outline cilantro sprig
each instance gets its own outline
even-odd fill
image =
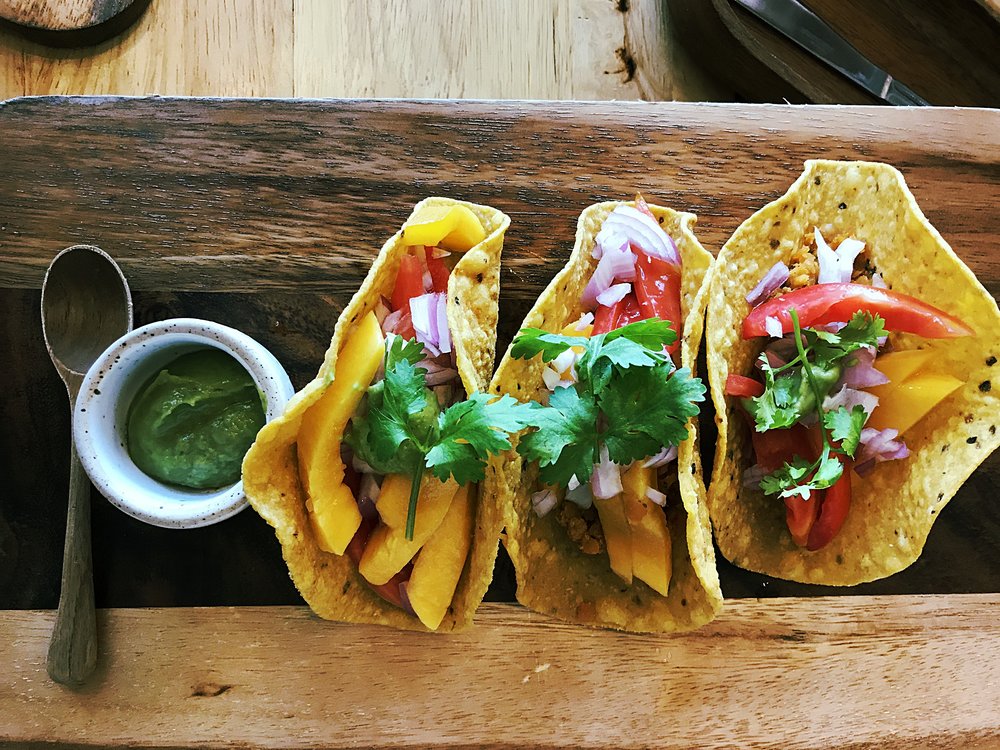
[[[556,387],[546,407],[539,405],[534,417],[538,429],[524,435],[518,445],[518,451],[527,461],[537,461],[542,483],[566,486],[574,475],[581,482],[588,481],[599,458],[601,445],[607,446],[609,458],[620,466],[657,453],[664,447],[681,443],[687,436],[686,420],[698,413],[697,403],[704,400],[705,386],[685,368],[676,369],[664,348],[675,341],[676,334],[668,322],[653,318],[624,326],[616,330],[586,338],[559,335],[532,328],[525,329],[513,340],[512,356],[525,359],[540,355],[548,363],[573,346],[585,348],[576,364],[577,382],[571,387]]]
[[[417,366],[424,357],[423,346],[414,340],[405,341],[399,336],[393,337],[386,350],[384,379],[369,388],[366,395],[367,411],[354,417],[345,439],[359,457],[380,474],[401,473],[411,476],[411,489],[406,526],[406,538],[412,540],[420,486],[425,470],[444,482],[452,476],[459,485],[483,480],[487,456],[511,448],[509,435],[537,422],[533,418],[534,404],[522,404],[509,396],[496,397],[477,392],[443,410],[426,382],[427,369]]]
[[[792,308],[790,313],[797,356],[780,367],[772,367],[764,354],[759,360],[765,379],[765,393],[744,402],[753,417],[758,432],[789,427],[818,413],[818,424],[822,440],[820,455],[813,461],[797,456],[761,480],[760,488],[767,494],[808,499],[812,491],[830,487],[841,478],[844,466],[838,456],[854,456],[859,444],[861,431],[868,415],[859,404],[849,410],[844,406],[824,411],[823,403],[840,377],[847,357],[863,347],[878,345],[878,339],[885,334],[884,320],[860,311],[838,333],[801,328],[796,310]]]

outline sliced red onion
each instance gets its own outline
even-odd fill
[[[785,283],[789,277],[789,270],[787,266],[784,262],[779,261],[772,266],[753,289],[746,296],[746,300],[751,307],[755,307],[767,298]]]
[[[600,461],[595,464],[591,480],[591,489],[594,497],[601,499],[609,499],[619,494],[623,491],[619,466],[610,460],[607,447],[602,445],[600,453]]]
[[[579,480],[575,474],[572,475],[567,484],[567,490],[572,491],[578,488],[581,484]]]
[[[368,464],[356,455],[351,456],[352,467],[359,473],[367,475],[375,474],[375,470]]]
[[[655,219],[631,206],[619,205],[604,221],[599,237],[603,234],[609,239],[623,235],[628,239],[629,244],[651,257],[658,258],[678,266],[682,264],[680,254],[674,241],[662,228]],[[602,243],[605,253],[609,248]]]
[[[820,232],[819,228],[814,228],[814,236],[817,248],[817,258],[819,265],[818,283],[849,283],[853,274],[853,265],[857,255],[865,248],[865,243],[853,238],[848,238],[841,242],[836,251],[830,248]]]
[[[600,260],[606,252],[621,252],[627,249],[629,244],[629,239],[627,235],[614,227],[613,226],[605,228],[603,226],[595,239],[595,244],[591,254],[593,258]]]
[[[426,385],[431,388],[445,384],[449,382],[457,376],[457,371],[450,368],[443,368],[433,373],[428,373],[425,377]]]
[[[743,486],[747,488],[759,489],[762,479],[770,473],[758,464],[754,464],[743,472],[742,479]]]
[[[593,308],[597,305],[597,297],[608,289],[616,280],[625,281],[632,281],[635,277],[635,268],[636,256],[626,248],[620,251],[606,251],[599,261],[591,278],[588,282],[581,297],[582,304],[586,307]]]
[[[588,326],[593,324],[595,317],[592,312],[585,312],[580,317],[580,318],[576,323],[574,327],[576,331],[583,331]]]
[[[377,503],[378,498],[380,494],[380,484],[372,473],[365,473],[361,478],[358,495],[359,500],[367,500],[373,503]]]
[[[875,361],[876,355],[873,347],[865,347],[852,353],[852,358],[844,371],[841,382],[851,388],[865,388],[889,383],[889,378],[873,366]]]
[[[875,272],[872,276],[871,281],[871,285],[876,288],[884,289],[888,288],[882,276],[879,272]]]
[[[382,329],[384,334],[394,333],[403,315],[403,310],[401,309],[388,313],[382,322]]]
[[[422,278],[422,282],[425,292],[430,292],[433,288],[433,280],[431,275],[429,271],[424,271]]]
[[[450,333],[447,317],[447,294],[441,293],[436,301],[437,325],[439,344],[438,348],[443,353],[451,352],[452,348]]]
[[[360,498],[357,500],[357,504],[361,517],[366,521],[378,521],[379,515],[375,504],[372,500],[365,498]]]
[[[399,584],[399,592],[401,601],[402,609],[408,613],[415,616],[415,613],[410,602],[407,591],[408,580]]]
[[[776,316],[766,316],[764,322],[765,326],[765,330],[770,337],[777,339],[783,338],[784,334],[781,321]]]
[[[410,309],[413,325],[417,340],[424,345],[432,356],[437,356],[442,350],[442,346],[447,342],[449,348],[442,351],[450,351],[450,339],[447,332],[447,325],[445,320],[444,334],[443,338],[439,329],[441,317],[438,309],[445,306],[445,295],[441,293],[429,293],[410,299]]]
[[[648,487],[645,493],[646,497],[660,507],[664,507],[666,502],[666,495],[651,487]]]
[[[549,513],[558,503],[558,497],[556,493],[550,489],[544,489],[532,494],[531,499],[533,509],[539,517],[543,517]]]
[[[451,255],[451,252],[439,247],[432,248],[430,253],[432,258],[439,259],[447,257]]]
[[[863,475],[872,469],[875,463],[906,458],[909,454],[909,449],[902,440],[897,440],[899,434],[897,429],[891,428],[879,430],[871,428],[865,428],[861,431],[860,440],[860,446],[856,459],[856,470]]]
[[[597,302],[603,306],[611,307],[625,297],[631,290],[631,283],[618,283],[611,285],[608,289],[597,295]]]
[[[667,464],[677,458],[677,446],[669,446],[663,448],[661,451],[645,460],[642,465],[643,468],[658,468]]]
[[[855,406],[860,404],[869,416],[878,404],[879,398],[873,394],[845,386],[835,393],[827,397],[823,403],[823,409],[828,412],[843,406],[850,412]]]

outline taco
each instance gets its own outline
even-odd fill
[[[274,528],[292,579],[309,606],[324,619],[376,623],[411,629],[452,630],[467,627],[490,582],[501,525],[500,510],[478,502],[486,455],[509,446],[504,428],[520,429],[516,414],[526,411],[510,399],[490,402],[485,395],[494,359],[501,249],[510,218],[494,208],[430,197],[416,206],[406,224],[379,251],[365,281],[340,315],[319,374],[290,401],[284,416],[262,428],[243,463],[243,480],[248,502]]]
[[[785,579],[818,584],[850,585],[882,578],[905,568],[918,559],[934,520],[965,480],[999,444],[994,425],[999,405],[991,384],[1000,350],[1000,316],[994,300],[926,219],[897,169],[881,163],[806,161],[804,172],[784,196],[762,208],[738,228],[719,254],[707,312],[707,364],[719,433],[708,504],[720,552],[738,566]]]
[[[492,380],[491,392],[541,404],[532,422],[540,427],[519,435],[516,451],[492,460],[487,485],[491,501],[504,506],[506,547],[516,571],[518,600],[528,607],[570,622],[633,631],[663,632],[692,629],[714,618],[722,604],[696,443],[694,418],[706,389],[692,374],[701,339],[706,285],[713,259],[692,234],[695,215],[648,205],[639,197],[633,202],[606,202],[590,206],[580,215],[573,254],[534,305]]]

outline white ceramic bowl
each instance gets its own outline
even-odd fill
[[[285,370],[270,352],[246,334],[214,322],[189,318],[177,318],[149,324],[126,334],[109,347],[86,373],[76,404],[73,423],[73,439],[83,467],[93,483],[114,505],[135,518],[157,526],[172,528],[192,528],[209,525],[231,517],[247,506],[241,481],[217,490],[192,490],[162,483],[148,476],[134,464],[126,448],[127,410],[140,387],[161,368],[182,354],[206,347],[214,347],[228,353],[244,366],[265,398],[265,419],[270,421],[280,415],[294,390]]]

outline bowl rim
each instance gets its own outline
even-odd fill
[[[129,402],[150,374],[187,351],[207,346],[227,351],[246,369],[265,398],[265,424],[281,415],[294,390],[285,369],[268,349],[244,332],[217,322],[183,316],[154,322],[126,333],[109,346],[88,370],[83,379],[74,408],[72,430],[74,446],[84,469],[94,486],[114,505],[132,517],[153,525],[168,528],[197,528],[220,522],[237,514],[248,506],[241,480],[216,490],[191,490],[159,482],[138,469],[128,455],[121,426],[128,405],[121,405],[121,393],[126,393]]]

